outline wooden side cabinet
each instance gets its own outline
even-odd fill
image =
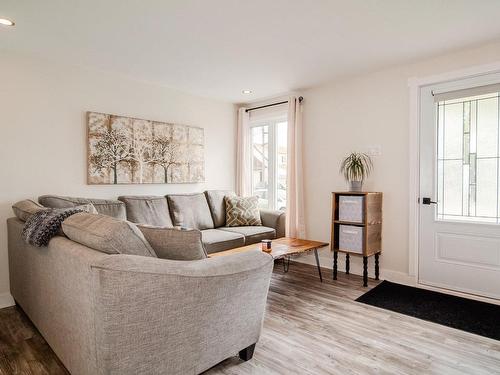
[[[382,250],[382,202],[383,196],[381,192],[332,192],[331,250],[333,255],[333,279],[337,280],[337,264],[339,252],[346,254],[346,274],[349,274],[350,260],[350,255],[363,256],[363,286],[368,286],[368,258],[373,255],[375,260],[375,279],[379,280],[379,256]]]

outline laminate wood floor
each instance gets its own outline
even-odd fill
[[[207,371],[204,375],[227,374],[235,375],[256,374],[466,374],[500,374],[500,342],[465,332],[355,302],[355,299],[377,283],[371,279],[368,288],[363,288],[361,277],[339,273],[339,280],[332,282],[330,270],[323,270],[324,283],[320,283],[316,267],[291,262],[289,272],[285,275],[281,264],[277,264],[272,279],[262,337],[257,345],[253,359],[247,362],[240,361],[236,355]],[[0,310],[0,374],[68,374],[63,366],[21,310],[14,307]]]

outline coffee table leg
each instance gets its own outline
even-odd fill
[[[348,274],[349,274],[350,270],[350,257],[349,253],[346,253],[345,266],[345,273]]]
[[[285,273],[287,273],[289,271],[290,257],[291,256],[287,256],[283,258],[284,272]]]
[[[379,253],[376,253],[375,256],[375,280],[379,280]]]
[[[320,280],[322,283],[322,275],[320,265],[318,253],[317,249],[314,249],[314,253],[316,260],[316,262],[319,274]]]
[[[337,265],[338,253],[339,252],[335,251],[333,253],[333,280],[337,280]]]

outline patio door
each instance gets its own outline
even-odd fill
[[[424,87],[420,90],[420,144],[419,255],[418,275],[419,283],[488,297],[500,299],[500,115],[500,74],[491,74],[468,79]]]

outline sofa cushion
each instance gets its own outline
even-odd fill
[[[210,190],[205,192],[206,198],[209,206],[214,224],[216,228],[220,227],[225,226],[226,222],[226,215],[225,196],[233,196],[237,195],[233,192],[228,190]]]
[[[14,213],[17,218],[24,222],[28,220],[31,216],[37,212],[42,210],[46,210],[47,208],[32,200],[27,199],[15,203],[12,207]]]
[[[43,195],[38,198],[39,203],[46,207],[55,208],[65,208],[77,206],[85,204],[92,203],[96,209],[98,213],[126,221],[126,213],[125,204],[117,200],[94,199],[71,197],[51,195]]]
[[[271,240],[276,238],[276,233],[275,229],[263,226],[242,226],[240,227],[228,227],[220,228],[220,230],[229,231],[227,232],[237,233],[241,234],[245,236],[245,245],[257,243],[265,239]]]
[[[210,229],[206,230],[202,230],[202,240],[206,250],[208,254],[221,251],[228,250],[233,248],[240,247],[245,245],[245,240],[243,235],[239,233],[235,233],[227,231],[216,229]]]
[[[174,227],[170,215],[167,200],[164,196],[121,196],[117,199],[124,202],[126,207],[127,220],[136,223],[145,224],[158,227]]]
[[[162,259],[181,260],[199,260],[207,258],[207,254],[204,248],[200,231],[195,229],[191,230],[185,230],[181,229],[138,225],[138,227],[154,250],[157,256]]]
[[[62,227],[64,234],[70,239],[81,244],[102,252],[110,254],[123,254],[138,255],[156,257],[155,252],[135,224],[127,221],[100,214],[77,213],[69,217],[63,222]]]
[[[255,226],[262,225],[258,203],[258,196],[249,197],[225,196],[226,212],[226,227],[243,226]]]
[[[173,223],[176,226],[201,230],[214,228],[214,225],[210,211],[205,195],[202,193],[197,193],[194,194],[167,195],[168,203]]]

